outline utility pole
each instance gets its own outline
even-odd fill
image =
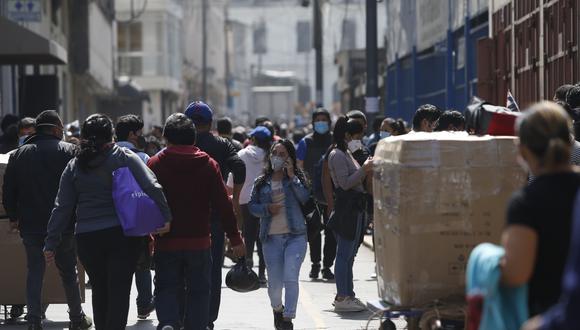
[[[315,75],[316,77],[315,82],[316,90],[315,95],[316,107],[322,107],[323,105],[324,94],[323,93],[323,36],[321,2],[323,0],[313,0],[312,6],[313,6],[314,37],[315,61]]]
[[[377,0],[366,0],[366,69],[367,73],[366,86],[365,112],[373,117],[379,110],[378,79],[378,62],[377,39]],[[373,118],[369,118],[369,122],[371,122]]]
[[[231,82],[230,65],[230,39],[232,37],[231,32],[232,28],[229,20],[228,3],[226,3],[224,7],[224,18],[225,24],[224,23],[225,32],[225,83],[226,103],[228,114],[232,116],[233,109],[233,105],[230,87]]]
[[[202,96],[201,94],[202,101],[207,102],[207,14],[208,0],[202,0]]]

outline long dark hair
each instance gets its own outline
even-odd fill
[[[310,183],[305,174],[301,169],[297,167],[297,162],[295,146],[290,140],[286,139],[281,139],[273,143],[266,157],[266,163],[263,175],[256,180],[255,187],[254,189],[259,189],[271,178],[274,171],[271,165],[270,159],[272,153],[274,149],[277,145],[283,145],[287,151],[290,160],[291,160],[294,170],[295,174],[304,186],[310,189]]]
[[[332,149],[337,148],[345,153],[347,151],[348,145],[346,141],[346,133],[348,133],[348,119],[345,115],[338,118],[335,124],[333,133],[334,143],[331,147]]]
[[[114,132],[112,120],[107,116],[102,114],[93,114],[85,120],[81,128],[80,150],[77,156],[78,162],[81,169],[86,170],[91,169],[90,162],[101,154],[104,150],[106,146],[112,142],[113,134]]]

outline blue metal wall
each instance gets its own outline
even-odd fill
[[[418,54],[414,49],[409,56],[398,58],[388,67],[386,76],[385,115],[390,117],[402,118],[410,123],[416,109],[420,104],[431,103],[443,109],[456,109],[463,112],[468,100],[476,93],[477,75],[477,41],[488,35],[488,21],[480,19],[488,15],[484,12],[475,26],[470,25],[478,20],[473,19],[467,23],[467,34],[464,27],[448,33],[447,40],[430,48],[424,52]],[[461,39],[465,40],[463,67],[458,68],[458,56],[461,56],[459,47]],[[468,82],[466,91],[466,77]]]

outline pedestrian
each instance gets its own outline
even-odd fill
[[[331,217],[329,225],[335,234],[337,242],[337,253],[335,270],[337,293],[334,303],[335,312],[351,312],[362,311],[366,309],[365,305],[355,296],[353,281],[353,268],[355,257],[359,248],[365,226],[366,197],[361,197],[365,191],[363,183],[368,174],[372,172],[373,167],[372,158],[368,158],[361,167],[353,156],[353,151],[359,144],[358,136],[362,136],[362,125],[358,122],[349,120],[345,117],[340,117],[335,124],[334,133],[334,144],[328,158],[328,168],[335,187],[336,200],[334,212]],[[342,195],[354,197],[342,199]],[[348,205],[352,205],[351,209],[344,209]]]
[[[76,239],[79,258],[89,276],[92,287],[93,319],[97,330],[120,330],[126,327],[129,308],[131,286],[141,243],[141,237],[125,237],[113,200],[112,173],[122,167],[128,167],[143,191],[155,202],[166,220],[166,225],[156,233],[162,234],[169,231],[171,214],[161,186],[157,182],[155,176],[137,155],[128,149],[113,144],[113,123],[107,116],[100,114],[93,114],[86,119],[81,128],[81,145],[79,154],[70,161],[63,172],[58,193],[48,226],[48,234],[45,244],[45,257],[48,262],[54,260],[61,236],[76,214]]]
[[[346,118],[351,122],[358,122],[362,126],[360,130],[361,131],[356,133],[356,138],[352,140],[351,145],[354,148],[352,152],[355,159],[361,166],[371,155],[370,149],[363,143],[364,138],[364,134],[367,128],[367,119],[365,115],[361,111],[357,110],[352,110],[347,113]]]
[[[276,329],[293,329],[292,321],[296,316],[299,288],[298,277],[306,253],[307,245],[306,225],[301,206],[307,202],[310,194],[309,187],[306,177],[300,169],[296,167],[296,157],[293,143],[288,140],[279,140],[272,145],[264,175],[256,180],[249,205],[250,212],[255,216],[260,218],[260,234],[268,275],[268,293],[274,316],[274,322]],[[283,305],[282,294],[284,289],[285,295]]]
[[[212,258],[210,228],[212,220],[212,210],[217,210],[218,218],[230,241],[235,255],[242,257],[245,253],[245,247],[238,230],[232,204],[228,196],[218,163],[195,145],[196,141],[196,130],[194,124],[186,115],[178,113],[172,115],[167,119],[163,133],[167,143],[167,148],[151,158],[148,164],[158,178],[166,193],[173,217],[171,232],[156,239],[155,244],[156,286],[156,308],[159,321],[158,330],[168,326],[172,329],[178,329],[205,330],[210,321],[210,298],[212,287]],[[185,296],[185,307],[181,306],[179,301],[181,296]],[[184,308],[183,320],[180,315],[180,308]],[[215,262],[221,266],[221,259]]]
[[[385,117],[381,115],[374,117],[372,124],[373,133],[367,137],[366,138],[365,145],[370,148],[371,144],[376,144],[381,138],[381,130],[383,122],[385,119]]]
[[[458,111],[452,110],[448,110],[443,112],[437,121],[435,131],[465,131],[465,117]]]
[[[336,240],[332,231],[324,226],[328,223],[327,211],[326,213],[327,204],[321,189],[320,190],[314,189],[313,194],[319,207],[315,212],[307,223],[308,228],[311,265],[311,269],[309,275],[310,279],[318,279],[322,270],[322,278],[326,280],[333,280],[335,277],[331,269],[334,263],[336,255]],[[301,139],[298,145],[296,153],[297,157],[297,164],[300,169],[304,170],[313,183],[320,179],[321,173],[322,159],[332,143],[332,134],[330,130],[332,124],[330,114],[326,109],[320,108],[312,113],[312,124],[314,128],[314,132]],[[321,229],[324,228],[324,247],[322,251],[322,240]],[[321,261],[323,261],[323,266],[321,270]]]
[[[63,172],[69,161],[75,157],[76,147],[63,141],[63,124],[56,111],[49,110],[37,115],[35,126],[36,134],[27,138],[27,143],[15,151],[11,156],[4,175],[3,194],[3,204],[10,220],[11,227],[19,230],[26,253],[27,262],[26,298],[28,309],[27,321],[29,329],[42,329],[41,323],[43,312],[41,302],[43,281],[46,267],[43,251],[45,239],[47,235],[47,227],[59,186],[59,181]],[[59,271],[69,307],[70,329],[89,329],[93,323],[84,313],[82,309],[76,268],[77,262],[73,232],[72,215],[62,222],[60,241],[54,244],[52,248],[56,253],[56,265]]]
[[[565,270],[562,280],[562,293],[558,303],[545,313],[530,320],[522,327],[522,330],[535,330],[539,329],[552,330],[572,330],[577,328],[580,323],[580,315],[578,312],[580,309],[580,200],[578,196],[576,198],[574,209],[572,234],[569,253]]]
[[[27,139],[35,134],[35,119],[30,117],[26,117],[21,119],[18,123],[18,139],[19,137],[18,145],[21,146],[25,143]]]
[[[262,244],[259,238],[260,223],[260,219],[251,214],[248,205],[250,201],[252,189],[257,178],[263,175],[267,157],[272,143],[272,135],[270,131],[263,126],[257,126],[250,134],[252,142],[249,146],[238,152],[239,157],[244,161],[246,170],[246,178],[240,196],[240,207],[243,220],[242,230],[246,249],[246,261],[249,268],[253,268],[253,258],[254,246],[257,245],[259,261],[259,280],[261,284],[266,284],[266,267],[262,250]],[[231,174],[228,183],[228,187],[233,185],[233,177]]]
[[[154,310],[154,305],[152,281],[151,270],[151,258],[148,247],[151,242],[151,236],[146,236],[142,238],[142,246],[139,259],[135,273],[135,282],[138,294],[136,299],[137,309],[137,315],[139,319],[147,319]],[[150,157],[141,150],[146,144],[143,132],[144,122],[139,116],[130,114],[118,118],[115,129],[117,145],[130,150],[137,154],[142,161],[146,164]]]
[[[217,162],[221,171],[222,178],[226,179],[231,172],[233,176],[233,197],[232,201],[236,215],[240,216],[241,214],[239,203],[240,195],[245,179],[246,170],[244,162],[240,158],[234,145],[226,139],[216,136],[211,133],[211,129],[213,120],[213,110],[206,104],[202,102],[193,102],[185,109],[185,115],[191,119],[195,125],[197,132],[196,146],[202,151],[206,153]],[[217,210],[212,213],[211,230],[212,258],[215,262],[212,265],[211,282],[212,288],[208,327],[213,330],[214,322],[218,319],[221,297],[222,271],[225,240],[222,224],[223,219],[219,219],[220,214]]]
[[[232,130],[233,125],[231,119],[228,117],[224,117],[217,120],[217,131],[219,136],[228,140],[233,144],[237,151],[239,151],[243,148],[243,144],[238,141],[233,139],[233,135]]]
[[[437,124],[438,120],[441,115],[441,111],[436,106],[429,104],[424,104],[419,107],[416,112],[413,118],[413,132],[433,132]]]
[[[390,136],[398,136],[403,135],[407,133],[404,121],[401,119],[396,120],[392,118],[388,117],[382,121],[379,133],[379,140],[375,143],[369,144],[369,148],[371,155],[374,155],[379,141]]]
[[[571,120],[561,107],[551,102],[543,102],[533,106],[520,117],[517,125],[518,129],[520,157],[525,165],[536,178],[532,183],[514,194],[508,206],[507,224],[502,237],[502,244],[505,249],[505,256],[502,265],[502,283],[507,286],[514,287],[528,284],[529,292],[529,311],[532,316],[543,313],[558,302],[561,290],[561,281],[569,248],[573,206],[580,184],[580,176],[574,172],[570,163],[570,156],[572,144],[571,133]]]

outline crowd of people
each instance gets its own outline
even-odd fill
[[[215,119],[213,110],[203,102],[192,102],[183,112],[170,115],[163,126],[145,136],[143,120],[135,115],[121,116],[115,123],[104,114],[91,115],[77,128],[67,129],[56,111],[44,111],[34,119],[5,116],[1,123],[0,152],[11,154],[4,177],[3,202],[13,230],[19,232],[26,251],[28,270],[26,295],[29,329],[42,329],[45,307],[40,302],[45,265],[53,263],[58,268],[67,297],[71,330],[92,328],[110,330],[126,328],[133,276],[137,287],[136,301],[139,318],[146,319],[156,309],[160,329],[213,329],[219,314],[224,254],[234,259],[244,256],[248,267],[254,267],[254,253],[257,249],[259,282],[267,285],[275,329],[292,329],[299,297],[299,275],[309,246],[310,278],[336,282],[336,298],[331,303],[336,312],[359,312],[367,309],[355,294],[353,268],[357,252],[373,216],[372,178],[374,153],[381,139],[417,132],[458,131],[468,130],[463,113],[453,110],[442,111],[429,103],[419,107],[413,118],[411,131],[402,119],[375,117],[371,124],[371,134],[366,136],[368,121],[364,113],[354,109],[333,121],[331,114],[321,107],[312,113],[311,132],[283,130],[267,118],[257,118],[252,130],[234,126],[229,118]],[[529,285],[530,320],[525,329],[572,329],[580,323],[578,315],[580,284],[580,208],[576,197],[580,181],[572,166],[580,162],[580,148],[573,138],[580,125],[580,86],[567,85],[558,89],[553,102],[540,102],[521,114],[517,126],[522,161],[531,176],[530,184],[515,194],[509,205],[503,239],[502,283],[507,286]],[[125,166],[162,215],[164,223],[156,232],[140,237],[126,236],[114,200],[113,172]],[[92,288],[93,311],[91,320],[81,307],[76,268],[77,255],[86,271]],[[12,316],[19,317],[23,311],[23,306],[12,306]],[[156,281],[152,288],[152,264]]]

